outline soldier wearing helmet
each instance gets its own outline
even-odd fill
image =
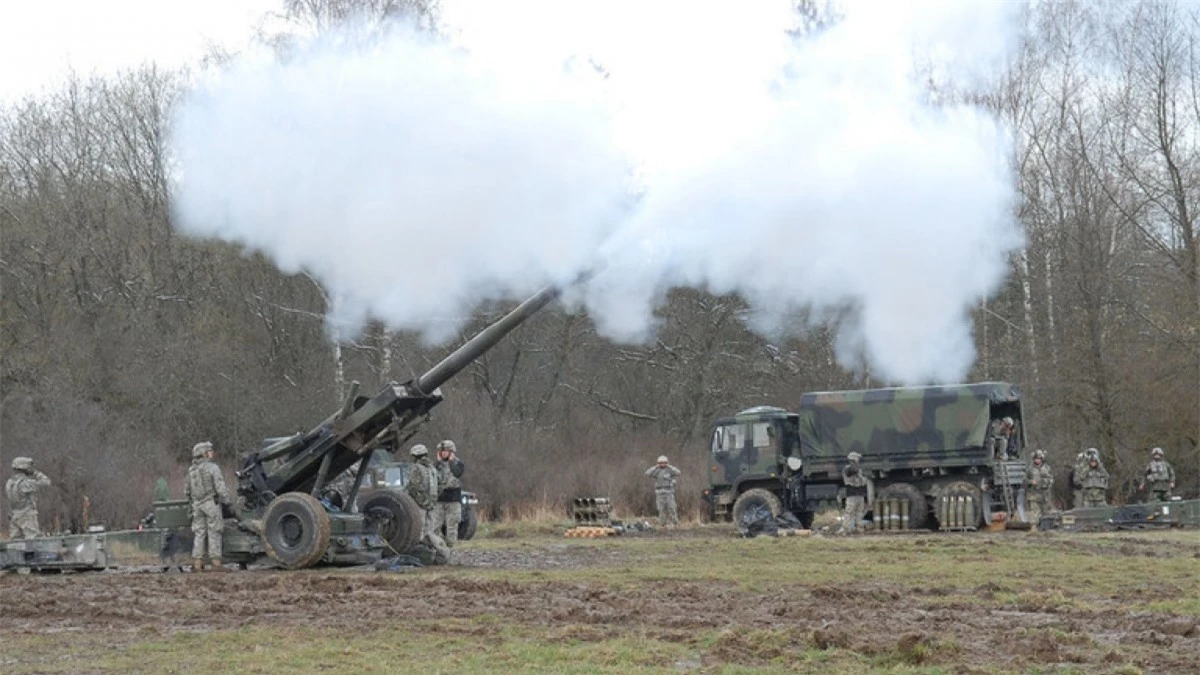
[[[868,479],[866,474],[860,466],[861,456],[859,452],[851,452],[847,455],[848,463],[842,470],[842,474],[846,497],[844,511],[841,526],[841,532],[859,532],[866,510],[866,500],[868,493]]]
[[[674,527],[678,525],[677,505],[675,498],[676,479],[682,473],[679,469],[670,464],[666,455],[659,455],[655,465],[646,470],[645,475],[653,478],[655,483],[654,487],[655,491],[656,505],[660,526]]]
[[[1082,491],[1083,507],[1087,508],[1098,507],[1106,505],[1106,493],[1109,481],[1109,474],[1101,462],[1099,452],[1096,448],[1089,448],[1085,453],[1086,465],[1081,474],[1078,470],[1076,475]]]
[[[1171,493],[1175,486],[1175,472],[1172,466],[1165,459],[1165,454],[1161,447],[1155,447],[1151,452],[1151,461],[1146,465],[1142,480],[1139,486],[1139,490],[1144,490],[1149,487],[1147,496],[1150,501],[1170,501]]]
[[[33,459],[26,457],[16,457],[12,463],[13,474],[4,485],[10,514],[10,539],[33,538],[41,535],[38,520],[37,495],[39,488],[49,487],[52,483],[47,476],[33,468]]]
[[[434,530],[440,534],[445,527],[445,541],[448,547],[453,548],[458,541],[458,529],[462,516],[462,485],[461,478],[465,471],[465,463],[456,456],[456,443],[451,440],[442,440],[437,447],[437,461],[435,466],[438,479],[439,492],[433,511],[433,520]]]
[[[1051,468],[1045,461],[1045,450],[1038,449],[1033,454],[1032,465],[1026,473],[1025,481],[1027,508],[1026,516],[1028,521],[1036,527],[1040,521],[1043,513],[1051,509],[1051,503],[1053,484],[1053,476]]]
[[[1072,495],[1073,499],[1072,504],[1072,508],[1080,508],[1084,507],[1083,498],[1082,478],[1088,467],[1088,458],[1090,453],[1096,452],[1098,456],[1098,451],[1094,448],[1089,448],[1078,453],[1071,468],[1069,475],[1069,481],[1072,488]]]
[[[224,520],[222,506],[231,506],[231,498],[220,469],[213,461],[213,446],[211,442],[205,441],[194,445],[192,452],[192,463],[188,471],[185,486],[185,497],[189,500],[191,508],[191,527],[193,535],[193,572],[204,571],[206,556],[209,561],[209,568],[215,571],[223,570],[222,561]]]
[[[421,443],[411,447],[410,454],[413,461],[408,474],[407,493],[424,513],[421,542],[433,549],[435,562],[439,558],[449,563],[451,554],[450,550],[434,526],[433,511],[437,504],[438,490],[438,480],[437,471],[430,458],[427,447]]]
[[[1012,417],[1005,416],[992,422],[990,430],[990,441],[994,458],[1000,460],[1016,457],[1019,453],[1017,445],[1016,424]]]

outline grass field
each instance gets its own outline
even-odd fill
[[[0,672],[515,672],[588,673],[598,672],[1075,673],[1200,672],[1200,534],[1190,531],[1079,535],[1026,533],[738,539],[729,528],[710,526],[594,540],[564,539],[552,525],[490,527],[458,550],[463,565],[390,573],[356,570],[256,571],[222,574],[106,573],[0,576]]]

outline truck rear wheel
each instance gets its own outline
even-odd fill
[[[462,517],[458,527],[458,540],[463,541],[469,540],[475,535],[477,527],[477,513],[474,505],[464,505]]]
[[[266,551],[271,558],[287,568],[296,569],[311,567],[322,559],[329,545],[331,532],[329,516],[317,499],[306,493],[290,492],[278,496],[269,505],[264,516],[263,539]]]
[[[929,510],[927,500],[920,490],[908,483],[893,483],[885,487],[875,495],[875,500],[905,500],[909,502],[909,529],[924,529],[928,527],[929,521]]]
[[[747,534],[750,524],[766,517],[774,520],[782,511],[782,504],[778,496],[768,490],[761,488],[754,488],[742,493],[733,504],[732,515],[735,524],[741,534]]]
[[[935,500],[936,516],[939,520],[939,526],[944,529],[956,527],[976,528],[987,524],[983,519],[989,508],[986,496],[977,485],[964,481],[956,481],[941,488],[940,495],[947,497],[954,503],[955,498],[970,498],[963,503],[964,509],[969,503],[970,513],[964,513],[960,516],[952,511],[947,511],[948,507],[939,505]],[[948,522],[941,522],[942,518]]]
[[[407,554],[414,550],[420,542],[424,521],[424,513],[407,494],[390,490],[381,490],[372,495],[361,507],[361,511],[371,523],[376,524],[378,534],[385,539],[395,554]]]

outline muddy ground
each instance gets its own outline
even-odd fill
[[[143,632],[214,631],[251,626],[296,626],[347,630],[405,620],[486,615],[504,618],[458,629],[475,635],[500,630],[505,623],[560,629],[570,625],[570,639],[602,641],[614,633],[643,635],[655,640],[688,643],[710,635],[696,668],[719,663],[748,664],[776,662],[794,650],[841,649],[869,658],[875,655],[894,655],[913,664],[940,664],[957,673],[1073,667],[1082,672],[1200,672],[1200,617],[1128,609],[1128,597],[1089,597],[1083,606],[1026,600],[1012,605],[989,603],[1001,587],[989,582],[955,590],[876,581],[802,585],[752,591],[730,584],[664,580],[632,585],[589,579],[588,569],[618,569],[644,564],[639,549],[542,539],[476,549],[462,545],[457,566],[390,574],[363,570],[255,571],[197,574],[108,572],[52,575],[0,574],[0,634],[106,633],[116,640],[136,640]],[[1127,558],[1133,566],[1157,557],[1195,558],[1200,572],[1200,534],[1196,544],[1134,540],[1128,543],[1065,540],[1063,547],[1083,547],[1099,556]],[[494,570],[579,570],[567,580],[523,576],[517,582],[494,574]],[[912,545],[900,538],[879,538],[879,547]],[[1138,600],[1155,599],[1156,588],[1137,588]],[[677,541],[696,541],[691,534]]]

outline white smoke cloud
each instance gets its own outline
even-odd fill
[[[838,351],[843,364],[858,368],[864,355],[877,375],[899,382],[950,381],[963,377],[974,359],[968,310],[1002,283],[1008,252],[1021,243],[1011,212],[1010,139],[990,116],[966,106],[931,107],[912,67],[915,53],[937,65],[939,78],[975,77],[1002,64],[1015,28],[1007,3],[851,3],[839,23],[801,42],[787,34],[797,21],[790,3],[460,2],[446,5],[449,41],[434,41],[400,29],[367,47],[328,37],[305,47],[291,61],[247,60],[201,89],[181,107],[172,135],[181,173],[176,192],[176,219],[188,232],[237,240],[272,254],[284,270],[309,269],[338,299],[338,317],[355,321],[370,315],[442,340],[457,326],[445,320],[488,298],[518,297],[544,282],[562,281],[602,260],[608,267],[582,294],[601,331],[618,340],[642,340],[654,329],[652,311],[669,287],[686,285],[743,294],[754,309],[753,327],[772,334],[796,308],[818,317],[840,312]]]

